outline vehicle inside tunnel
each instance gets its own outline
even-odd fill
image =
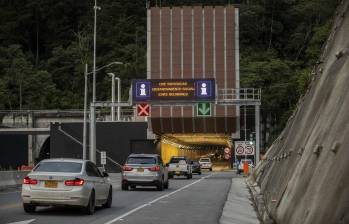
[[[161,151],[161,155],[164,163],[168,163],[172,156],[184,156],[193,161],[197,161],[201,158],[210,158],[213,164],[213,170],[222,170],[231,168],[232,146],[231,137],[227,135],[223,134],[214,134],[216,133],[209,134],[199,133],[191,134],[187,134],[163,134],[160,139]]]

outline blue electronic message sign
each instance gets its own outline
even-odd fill
[[[152,102],[156,103],[163,102],[192,102],[211,101],[215,100],[215,79],[151,79],[147,80],[133,80],[132,85],[133,103],[146,102]]]

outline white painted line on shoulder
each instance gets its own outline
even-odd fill
[[[7,223],[10,224],[28,224],[36,220],[34,219],[29,219],[31,220],[26,220],[17,222]]]
[[[0,192],[0,195],[11,194],[21,192],[21,190],[17,191],[12,191]]]
[[[140,210],[145,207],[157,202],[158,201],[162,199],[166,198],[187,188],[203,180],[212,176],[214,174],[210,174],[210,175],[203,177],[202,177],[198,180],[195,181],[180,188],[174,191],[167,194],[161,196],[149,202],[139,206],[117,217],[103,224],[111,224],[115,222],[123,219],[131,214],[136,212],[136,211]]]

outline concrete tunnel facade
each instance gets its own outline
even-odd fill
[[[228,89],[239,88],[239,62],[238,19],[239,9],[231,5],[225,6],[210,6],[152,7],[147,10],[147,79],[187,79],[214,78],[218,89]],[[152,132],[161,137],[161,153],[164,160],[169,161],[170,156],[179,155],[186,155],[191,158],[196,158],[206,155],[209,150],[198,142],[189,144],[184,142],[185,146],[191,145],[192,149],[184,149],[178,146],[177,142],[182,140],[175,137],[166,142],[163,136],[175,134],[186,134],[190,137],[196,134],[204,134],[219,135],[226,139],[238,138],[240,129],[239,118],[239,106],[213,105],[211,117],[197,117],[195,104],[194,104],[177,106],[176,105],[152,106],[149,126]],[[219,148],[230,147],[233,145],[211,144],[212,148]]]

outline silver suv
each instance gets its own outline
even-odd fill
[[[128,190],[130,186],[133,190],[137,186],[156,186],[158,190],[167,189],[169,185],[168,178],[168,174],[167,167],[164,166],[162,160],[160,156],[156,154],[132,154],[128,156],[128,157],[122,171],[122,190]]]

